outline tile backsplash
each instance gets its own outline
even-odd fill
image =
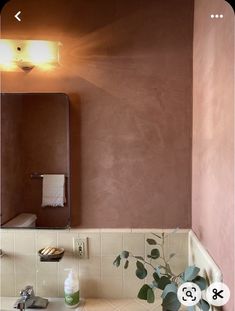
[[[129,268],[125,270],[122,265],[118,268],[114,267],[112,263],[117,255],[123,250],[128,250],[137,255],[146,257],[151,248],[145,241],[149,236],[152,236],[151,232],[170,232],[173,230],[149,229],[98,229],[42,230],[21,230],[5,229],[0,231],[1,248],[5,254],[0,260],[1,292],[1,296],[18,296],[21,289],[27,285],[33,285],[36,295],[52,297],[63,297],[63,284],[67,274],[66,268],[73,268],[79,276],[82,297],[101,298],[129,298],[136,297],[139,289],[142,284],[149,280],[139,280],[135,275],[135,266],[134,262],[130,262]],[[188,230],[180,230],[176,233],[169,236],[166,243],[166,254],[174,253],[178,254],[171,261],[172,269],[177,273],[183,271],[188,261]],[[56,246],[65,248],[65,254],[63,258],[59,263],[53,262],[40,262],[39,257],[37,254],[38,250],[47,246]],[[78,259],[73,252],[73,238],[88,238],[88,247],[89,259]]]

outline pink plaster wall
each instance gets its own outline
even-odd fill
[[[22,1],[12,0],[2,11],[2,36],[6,38],[61,40],[61,64],[55,71],[44,73],[34,70],[28,74],[20,73],[2,73],[2,91],[7,92],[63,92],[68,94],[71,102],[71,168],[72,179],[71,192],[73,226],[88,227],[145,227],[173,228],[178,227],[189,228],[191,224],[191,136],[192,114],[192,47],[193,25],[193,0],[164,1],[147,0],[108,0],[90,1],[78,0]],[[19,23],[12,17],[20,7],[23,22]]]
[[[223,309],[229,311],[234,310],[233,306],[234,290],[234,198],[233,194],[234,186],[234,101],[234,20],[234,14],[232,9],[224,0],[195,0],[194,34],[193,107],[193,140],[192,203],[192,227],[195,232],[223,272],[224,280],[230,287],[232,294],[231,300]],[[225,18],[217,20],[209,18],[211,13],[222,13]]]

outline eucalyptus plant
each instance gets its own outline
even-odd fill
[[[117,256],[113,263],[118,268],[123,260],[124,262],[124,269],[128,269],[130,261],[135,261],[136,267],[136,277],[140,279],[145,279],[149,273],[152,275],[152,280],[148,284],[144,284],[140,289],[138,295],[139,299],[145,300],[149,303],[153,303],[155,301],[156,289],[162,290],[161,299],[162,297],[162,311],[177,311],[180,309],[181,305],[177,297],[177,290],[180,285],[186,282],[192,282],[198,285],[201,290],[205,290],[207,286],[206,279],[199,275],[200,269],[195,266],[189,266],[182,272],[178,274],[173,273],[170,264],[171,259],[177,254],[171,253],[167,258],[165,248],[165,241],[169,235],[175,232],[167,234],[163,233],[159,234],[151,233],[155,238],[148,238],[146,241],[152,248],[146,259],[141,256],[137,256],[126,250],[122,251],[122,253]],[[210,307],[207,301],[202,298],[197,305],[200,310],[207,311],[211,308]],[[161,264],[153,265],[153,260],[157,261],[161,260]],[[195,307],[188,307],[188,311],[193,311]],[[148,272],[146,266],[150,267],[150,272]]]

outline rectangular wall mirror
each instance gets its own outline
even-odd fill
[[[1,96],[1,228],[65,228],[69,226],[70,222],[70,188],[69,121],[69,100],[66,94],[58,93],[3,93]]]

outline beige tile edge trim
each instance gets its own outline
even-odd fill
[[[21,230],[18,232],[25,232],[29,231],[34,232],[43,232],[48,233],[54,231],[64,233],[116,233],[142,233],[161,232],[170,233],[174,231],[174,229],[170,229],[152,228],[110,228],[96,229],[98,228],[91,229],[93,228],[83,229],[70,228],[68,229],[34,229],[28,228],[30,229],[20,228],[16,228],[18,229],[13,228],[5,229],[7,228],[1,229],[0,227],[0,234],[5,232],[16,231]],[[179,229],[178,228],[177,233],[189,233],[191,229]]]
[[[208,277],[210,282],[221,282],[223,279],[222,273],[220,269],[208,252],[203,245],[199,240],[193,230],[189,230],[188,241],[188,261],[189,265],[193,265],[194,264],[201,268],[203,274],[207,274],[207,278]]]

